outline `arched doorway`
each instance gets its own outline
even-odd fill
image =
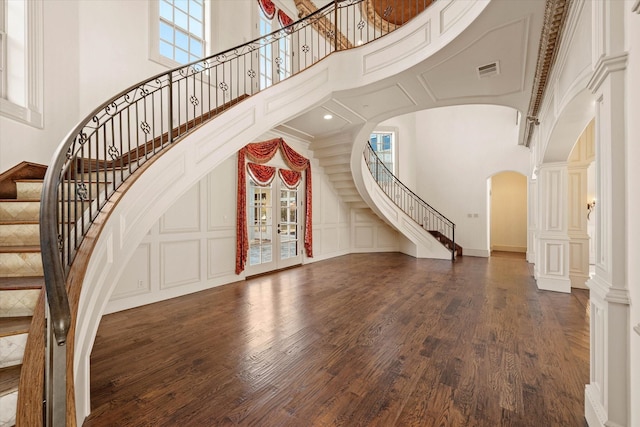
[[[505,171],[496,174],[489,178],[490,213],[489,230],[489,239],[491,255],[507,255],[525,258],[527,246],[527,177],[520,173],[511,171]]]

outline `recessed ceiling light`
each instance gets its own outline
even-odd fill
[[[326,120],[330,120],[334,117],[330,114],[326,114],[322,117]]]

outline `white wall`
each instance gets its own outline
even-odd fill
[[[490,240],[491,250],[518,252],[526,252],[527,242],[527,179],[523,174],[512,172],[502,172],[491,177],[491,200],[490,221],[491,225]]]
[[[507,107],[484,105],[468,105],[433,109],[415,113],[415,135],[419,136],[412,156],[416,178],[415,192],[456,224],[456,240],[464,249],[464,255],[489,256],[488,225],[487,178],[499,172],[507,170],[527,174],[529,159],[529,150],[517,144],[518,129],[515,110]]]
[[[231,156],[180,197],[152,227],[134,253],[118,282],[107,307],[107,312],[114,312],[206,289],[244,279],[246,274],[235,275],[237,157]],[[314,258],[303,257],[303,262],[308,263],[348,253],[351,245],[350,210],[338,199],[318,162],[312,162],[313,202],[313,224]],[[376,236],[370,243],[359,235],[356,228],[355,235],[365,251],[382,243],[389,246],[387,235]],[[285,137],[286,141],[298,152],[308,157],[311,153],[305,148],[305,143]],[[376,217],[368,222],[380,222]],[[391,242],[397,250],[396,239]],[[275,135],[268,135],[263,139],[270,139]]]
[[[626,145],[627,195],[627,215],[628,223],[627,254],[628,282],[630,298],[630,326],[629,330],[630,354],[630,399],[631,405],[630,426],[640,425],[640,392],[640,335],[640,262],[640,220],[637,215],[640,210],[640,168],[638,164],[640,160],[640,123],[637,114],[640,110],[640,57],[640,9],[634,13],[631,9],[635,2],[628,0],[625,5],[626,49],[628,53],[626,104],[625,109],[627,113]]]

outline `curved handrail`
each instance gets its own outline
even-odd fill
[[[438,233],[447,240],[451,242],[452,260],[454,260],[456,251],[455,236],[455,224],[449,219],[416,194],[397,178],[393,173],[378,156],[372,147],[370,142],[368,142],[363,153],[365,161],[374,179],[378,185],[388,197],[406,214],[415,222],[427,231]]]
[[[41,247],[49,314],[50,332],[59,346],[65,344],[72,320],[66,285],[66,278],[79,248],[93,223],[119,187],[145,163],[200,126],[237,103],[306,69],[334,52],[362,45],[384,36],[401,25],[375,27],[366,17],[371,15],[371,2],[366,0],[335,0],[324,7],[281,29],[230,49],[158,74],[129,87],[100,105],[70,131],[56,150],[46,174],[41,195],[40,223],[41,227]],[[427,7],[433,0],[412,0],[403,5],[410,13],[395,13],[395,18],[403,16],[402,24]],[[381,7],[381,2],[388,2],[385,13],[398,6],[396,0],[376,0],[376,7]]]

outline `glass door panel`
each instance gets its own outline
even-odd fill
[[[278,175],[269,186],[261,186],[249,177],[247,187],[247,213],[249,245],[249,257],[246,271],[248,275],[260,274],[269,271],[288,267],[302,263],[300,240],[300,227],[299,220],[304,215],[299,212],[301,205],[299,193],[301,185],[294,189],[288,188]],[[279,195],[279,201],[275,205],[272,195]],[[274,216],[274,209],[279,209],[279,213]]]
[[[289,189],[280,181],[281,188],[280,193],[280,221],[278,226],[280,241],[280,259],[284,262],[288,262],[293,259],[300,263],[299,251],[298,220],[298,189]]]
[[[247,210],[249,242],[249,267],[257,265],[261,265],[268,264],[273,262],[273,224],[272,189],[273,183],[268,186],[259,186],[254,180],[250,178],[247,194]]]

